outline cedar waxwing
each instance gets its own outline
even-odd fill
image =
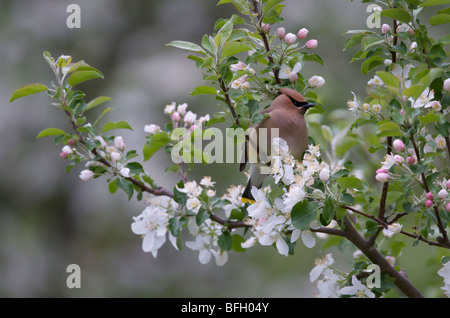
[[[261,188],[266,175],[266,173],[261,173],[261,169],[270,165],[267,155],[270,148],[275,137],[279,137],[285,140],[288,144],[291,155],[297,160],[301,160],[303,154],[306,150],[308,146],[308,136],[307,127],[304,116],[308,108],[314,106],[314,104],[307,102],[303,96],[295,90],[288,88],[281,88],[279,91],[280,95],[270,104],[272,105],[259,113],[267,113],[270,117],[266,118],[260,123],[253,127],[253,137],[247,138],[243,151],[244,159],[239,168],[241,172],[245,169],[248,160],[251,147],[254,149],[256,160],[251,160],[249,172],[250,176],[246,187],[242,196],[242,202],[254,201],[251,191],[252,187]],[[272,128],[278,128],[278,136],[271,136]],[[267,135],[267,143],[258,142],[260,137],[264,141]]]

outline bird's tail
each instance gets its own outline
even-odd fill
[[[251,190],[252,186],[251,177],[248,181],[247,185],[243,193],[241,198],[241,202],[246,203],[248,203],[247,202],[251,204],[255,202],[255,200],[252,194],[251,195]]]

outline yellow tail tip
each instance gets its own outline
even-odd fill
[[[252,204],[256,202],[257,201],[252,200],[247,198],[241,197],[241,202],[244,203],[248,203]]]

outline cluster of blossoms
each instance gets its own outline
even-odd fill
[[[122,136],[118,136],[113,139],[112,145],[108,145],[102,136],[96,136],[93,140],[97,147],[97,153],[100,157],[108,162],[112,170],[111,173],[119,175],[125,178],[130,178],[130,169],[125,166],[125,144]],[[90,155],[90,160],[86,164],[87,169],[81,171],[79,175],[80,179],[84,181],[88,181],[94,178],[96,174],[95,172],[91,170],[98,166],[105,167],[104,164],[95,159]],[[84,155],[78,151],[76,147],[75,148],[76,142],[72,139],[70,139],[67,144],[62,149],[60,156],[62,158],[71,160],[77,157],[84,157]]]
[[[375,294],[354,275],[351,278],[351,285],[346,284],[348,275],[340,271],[333,268],[334,261],[331,252],[322,258],[316,259],[315,266],[310,273],[310,280],[317,287],[318,291],[315,296],[322,298],[353,297],[351,298],[375,298]]]
[[[164,113],[171,117],[172,129],[181,128],[185,128],[191,131],[198,127],[202,124],[210,120],[209,114],[200,117],[196,114],[189,110],[187,110],[188,104],[184,103],[178,105],[174,102],[165,106]],[[150,134],[154,134],[162,131],[161,126],[153,124],[149,124],[144,126],[144,131]]]
[[[404,102],[408,101],[413,109],[419,108],[423,108],[433,110],[437,112],[442,110],[442,106],[440,102],[434,99],[434,91],[427,87],[415,101],[412,97],[408,97],[403,95],[402,100]],[[346,103],[349,110],[355,112],[362,111],[365,113],[369,113],[378,117],[377,115],[381,114],[383,109],[381,105],[375,102],[373,104],[365,103],[361,104],[357,99],[355,94],[352,92],[354,98]],[[399,90],[402,92],[411,87],[411,81],[409,78],[409,73],[414,66],[410,64],[408,64],[403,67],[399,64],[395,64],[392,68],[391,72],[400,82]],[[385,84],[379,76],[375,75],[372,79],[368,81],[367,85],[373,85],[384,86]],[[446,86],[450,86],[448,79],[444,83],[444,90],[448,92]],[[449,109],[443,109],[444,116],[449,113]],[[402,109],[400,114],[404,114],[404,110]]]
[[[416,164],[417,160],[414,149],[412,148],[406,149],[404,142],[400,139],[395,139],[393,142],[393,147],[396,153],[397,154],[392,153],[385,156],[385,159],[382,163],[381,168],[376,171],[376,180],[383,183],[389,181],[393,175],[389,170],[394,166],[401,166],[409,173],[414,174],[407,166]],[[431,192],[425,193],[425,201],[424,203],[426,208],[431,208],[433,204],[437,203],[443,206],[447,212],[450,212],[450,201],[448,201],[448,192],[450,188],[450,180],[443,179],[441,182],[437,182],[439,190],[436,196]],[[427,141],[436,143],[440,149],[444,149],[445,140],[440,134],[434,140],[429,134],[426,138]],[[433,150],[427,143],[424,147],[425,154]],[[419,199],[417,203],[421,202]]]
[[[286,186],[285,191],[281,198],[276,198],[272,205],[269,200],[267,190],[253,188],[251,191],[255,201],[248,209],[249,223],[252,224],[252,231],[254,236],[241,245],[245,248],[253,246],[257,241],[262,245],[271,245],[275,243],[279,253],[283,255],[288,255],[289,249],[287,242],[294,243],[297,239],[301,237],[304,244],[311,249],[315,244],[315,239],[310,230],[302,231],[294,227],[291,223],[291,212],[293,207],[299,202],[310,197],[318,199],[325,199],[325,194],[321,191],[316,189],[310,193],[309,189],[314,183],[316,178],[325,183],[329,182],[330,174],[334,173],[341,168],[338,166],[331,168],[325,161],[319,162],[320,156],[319,146],[310,145],[304,156],[303,161],[299,162],[290,154],[288,145],[282,138],[275,138],[273,142],[273,149],[278,155],[272,157],[271,173],[276,183],[282,182]],[[319,225],[313,222],[311,228]]]
[[[156,196],[149,194],[145,194],[144,201],[148,205],[139,216],[133,217],[134,221],[131,226],[133,233],[143,236],[142,249],[146,252],[151,252],[155,258],[158,250],[168,239],[177,250],[177,239],[169,229],[170,222],[171,218],[180,222],[180,218],[188,217],[187,223],[187,227],[191,235],[195,236],[195,241],[190,241],[186,242],[186,246],[194,250],[199,251],[199,262],[206,265],[214,254],[216,260],[216,264],[220,266],[226,263],[228,257],[225,251],[220,250],[217,243],[217,239],[222,233],[222,226],[207,219],[199,226],[196,222],[196,216],[202,207],[205,209],[209,209],[209,202],[205,202],[202,195],[212,199],[216,191],[212,189],[215,183],[211,181],[211,177],[204,177],[199,184],[195,181],[189,181],[185,183],[184,188],[177,187],[177,190],[187,196],[186,206],[179,204],[173,199],[167,196]]]
[[[280,40],[284,39],[285,42],[289,45],[294,44],[297,40],[298,39],[302,40],[306,38],[309,32],[309,30],[305,28],[300,29],[296,35],[292,33],[287,33],[286,35],[286,31],[284,27],[279,27],[276,32]],[[315,39],[310,39],[312,40],[307,41],[304,47],[308,49],[313,49],[317,48],[319,42]]]
[[[231,85],[231,88],[236,89],[241,89],[242,91],[246,91],[250,88],[250,84],[247,80],[248,75],[253,76],[256,74],[255,70],[250,67],[250,65],[246,65],[244,62],[238,61],[240,62],[230,65],[230,70],[234,73],[236,73],[240,71],[245,71],[246,74],[243,75],[233,81]]]

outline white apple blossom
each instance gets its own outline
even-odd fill
[[[180,188],[177,186],[176,185],[177,190],[183,193],[185,193],[190,197],[197,197],[201,194],[202,188],[199,186],[198,185],[196,181],[189,181],[184,184],[184,188]]]
[[[172,103],[165,106],[164,113],[168,115],[172,115],[175,112],[176,108],[176,104],[177,103],[173,102]]]
[[[320,76],[314,75],[308,81],[308,86],[312,88],[318,88],[322,87],[325,83],[325,82],[324,78]]]
[[[257,219],[267,216],[267,213],[271,208],[270,204],[266,197],[266,194],[260,189],[255,188],[257,187],[253,187],[251,191],[251,193],[253,196],[255,200],[256,201],[247,208],[248,214],[251,217]]]
[[[189,197],[186,203],[186,208],[191,211],[195,213],[198,213],[200,208],[201,208],[201,204],[199,200],[195,197]]]
[[[62,152],[68,154],[73,154],[74,152],[72,148],[68,145],[66,145],[62,148]]]
[[[151,252],[156,259],[158,249],[165,243],[166,239],[167,228],[169,221],[169,216],[165,210],[157,207],[152,206],[148,206],[139,216],[133,217],[134,221],[131,225],[132,230],[135,234],[143,236],[143,240],[142,247],[144,252]]]
[[[224,210],[226,216],[229,217],[233,209],[238,209],[244,206],[244,204],[241,199],[241,196],[244,189],[242,185],[237,185],[239,186],[233,186],[227,189],[227,193],[221,198],[229,202],[223,206],[223,210]]]
[[[128,168],[121,168],[119,172],[120,172],[120,173],[123,177],[128,178],[130,177],[130,169]]]
[[[394,234],[399,233],[402,229],[402,225],[399,223],[394,223],[390,225],[388,225],[388,227],[383,229],[383,235],[389,238],[391,238]]]
[[[347,106],[350,111],[355,112],[359,109],[359,105],[355,94],[354,92],[350,92],[353,94],[354,98],[353,100],[349,100],[347,103]]]
[[[144,126],[144,130],[145,132],[150,134],[154,134],[158,132],[160,132],[162,131],[160,127],[160,126],[153,124],[149,124],[151,125],[146,125]]]
[[[409,99],[413,108],[430,107],[428,104],[432,102],[431,101],[434,97],[434,91],[427,87],[415,101],[414,101],[411,96]]]
[[[368,288],[357,279],[355,275],[353,275],[352,278],[352,284],[351,286],[347,286],[340,289],[340,294],[345,295],[352,295],[358,298],[375,298],[375,294]]]
[[[214,222],[208,219],[199,227],[197,226],[195,241],[187,241],[186,246],[191,249],[199,252],[199,262],[202,264],[208,264],[213,255],[215,259],[216,265],[221,266],[227,262],[228,258],[227,252],[219,249],[217,242],[217,238],[221,235],[222,231],[222,226]]]
[[[303,188],[303,187],[296,184],[292,184],[294,185],[291,185],[288,192],[283,195],[283,200],[285,207],[285,212],[291,212],[293,206],[304,199],[306,195],[306,193]]]
[[[298,72],[300,72],[302,68],[302,64],[299,62],[297,62],[292,69],[290,66],[283,64],[281,67],[279,74],[279,78],[282,79],[291,79],[296,76]]]
[[[374,77],[366,83],[369,85],[376,85],[380,86],[384,85],[384,83],[380,77],[376,75],[374,75]]]
[[[184,104],[179,104],[177,107],[177,113],[181,115],[182,116],[184,116],[186,114],[186,110],[188,106],[188,104],[186,103],[182,103]]]
[[[444,292],[447,297],[450,297],[450,261],[447,261],[441,269],[437,272],[439,276],[443,277],[444,279],[444,287],[441,288]]]
[[[197,118],[197,114],[193,113],[192,111],[188,111],[184,116],[184,122],[188,124],[193,124]]]
[[[122,136],[118,136],[114,138],[114,144],[115,146],[118,150],[123,151],[125,147],[125,142],[124,144],[123,138]]]

